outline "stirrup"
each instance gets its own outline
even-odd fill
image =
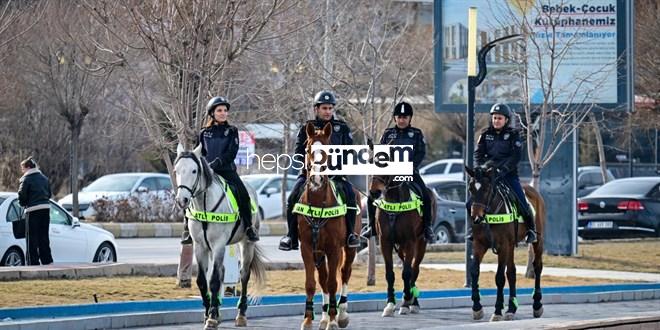
[[[368,239],[375,235],[375,233],[371,226],[366,226],[362,231],[359,236],[363,237],[367,239]]]
[[[528,230],[526,236],[526,243],[530,244],[532,243],[536,243],[538,240],[536,232],[532,230]]]
[[[279,245],[279,249],[283,251],[298,250],[299,248],[297,240],[294,241],[294,240],[287,236],[284,236],[280,241]]]
[[[359,247],[361,242],[359,238],[355,233],[350,233],[347,239],[347,246],[350,248],[355,248]]]
[[[256,229],[252,226],[251,226],[246,229],[245,233],[247,236],[249,241],[250,241],[254,242],[259,241],[259,236],[256,232]]]

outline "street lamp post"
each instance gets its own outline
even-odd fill
[[[467,66],[468,94],[466,124],[466,146],[465,163],[467,167],[474,167],[474,115],[475,93],[476,87],[480,85],[487,75],[486,56],[491,49],[504,42],[522,39],[522,35],[518,34],[510,35],[489,42],[480,49],[477,57],[477,7],[470,7],[468,14],[468,49]],[[466,273],[465,287],[471,287],[470,275],[471,269],[472,245],[469,240],[465,240],[465,265]],[[472,220],[468,210],[465,221],[466,233],[471,232],[472,224]],[[467,183],[466,179],[466,197],[468,192]],[[478,60],[478,73],[477,70],[477,58]]]

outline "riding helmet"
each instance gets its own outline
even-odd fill
[[[317,106],[321,104],[329,104],[336,105],[336,100],[335,96],[332,92],[323,90],[325,91],[322,91],[318,92],[314,98],[314,106]]]
[[[490,111],[490,115],[497,114],[503,115],[504,116],[508,119],[510,120],[511,118],[511,111],[509,107],[505,104],[500,103],[496,103],[491,107]]]
[[[211,116],[216,106],[221,105],[225,105],[229,111],[230,105],[230,104],[227,99],[221,96],[216,96],[211,99],[208,103],[206,109],[208,115]]]
[[[413,110],[412,105],[406,102],[401,102],[397,104],[396,104],[393,110],[393,116],[413,116]]]

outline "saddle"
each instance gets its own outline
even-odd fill
[[[293,212],[299,214],[313,218],[333,218],[342,216],[347,213],[347,206],[344,202],[345,197],[343,193],[337,190],[335,181],[331,180],[329,182],[332,189],[333,194],[336,200],[338,205],[330,207],[318,207],[305,204],[298,202],[294,205]]]
[[[235,193],[237,189],[231,185],[223,178],[219,175],[215,175],[220,182],[225,194],[225,198],[229,201],[233,211],[232,213],[220,213],[196,210],[191,209],[190,207],[186,209],[186,217],[199,221],[205,222],[222,223],[232,223],[237,221],[239,217],[238,204]],[[256,214],[258,210],[255,201],[250,198],[250,205],[252,214]],[[223,200],[221,199],[218,204]]]
[[[519,206],[517,197],[515,196],[513,191],[506,185],[501,185],[502,188],[497,190],[497,193],[501,194],[504,198],[505,213],[493,214],[487,214],[485,217],[486,222],[490,224],[500,224],[511,223],[515,221],[523,224],[524,221],[522,216],[518,210]],[[534,219],[536,212],[533,205],[530,201],[526,195],[525,197],[526,201],[530,208],[531,215]]]

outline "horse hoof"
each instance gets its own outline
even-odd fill
[[[505,321],[510,321],[514,319],[514,315],[516,314],[510,312],[506,312],[508,313],[505,313],[504,318]]]
[[[309,318],[305,318],[301,325],[301,330],[312,330],[312,328],[313,324],[311,319]]]
[[[217,320],[208,318],[210,319],[207,319],[205,325],[204,330],[214,330],[218,329],[218,325],[219,323]]]
[[[348,326],[349,322],[349,315],[345,311],[341,311],[338,315],[337,318],[337,322],[340,328],[345,328]]]
[[[494,322],[501,321],[503,320],[503,316],[502,315],[492,314],[491,319],[490,317],[490,322]]]
[[[410,306],[410,313],[412,314],[416,314],[420,313],[420,306],[415,305],[411,305],[413,306]]]
[[[406,315],[410,313],[410,308],[406,306],[401,306],[399,310],[399,315]]]
[[[338,324],[336,320],[331,320],[333,321],[330,321],[325,329],[328,330],[338,330],[339,328]]]
[[[246,327],[247,325],[247,319],[245,316],[239,315],[238,315],[235,320],[235,326],[240,327]]]
[[[387,303],[387,304],[383,311],[382,316],[383,317],[392,317],[394,314],[395,305],[394,304],[390,302],[391,303]]]
[[[534,318],[538,318],[542,316],[543,312],[543,307],[539,308],[538,310],[534,310],[533,313]]]
[[[327,328],[329,321],[330,320],[321,320],[319,326],[319,330],[325,330]]]
[[[483,309],[481,309],[477,311],[473,311],[473,320],[481,320],[483,318],[484,314]]]

